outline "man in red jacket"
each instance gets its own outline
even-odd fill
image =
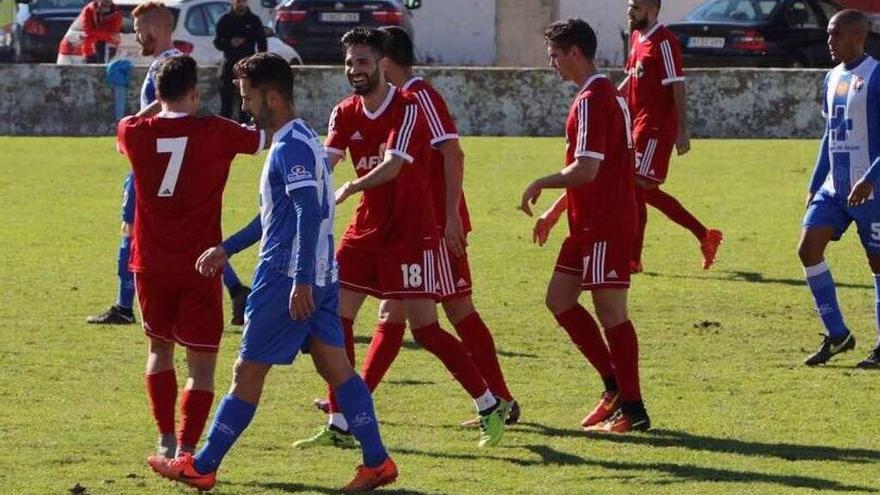
[[[86,5],[74,21],[60,42],[57,64],[66,64],[101,63],[107,62],[107,57],[95,49],[100,42],[105,46],[118,46],[120,41],[119,36],[122,23],[122,16],[121,12],[112,0],[95,0]]]

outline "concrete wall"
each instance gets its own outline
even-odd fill
[[[543,33],[546,26],[557,19],[558,9],[558,0],[496,0],[496,20],[495,24],[496,38],[495,42],[497,51],[495,65],[505,67],[537,67],[544,66],[546,61]]]
[[[425,0],[421,8],[413,11],[413,25],[417,55],[420,61],[427,65],[471,65],[486,66],[494,64],[496,55],[495,38],[495,0]]]
[[[696,137],[761,138],[817,137],[822,129],[818,100],[824,71],[816,70],[699,70],[687,71],[692,132]],[[453,68],[425,68],[423,72],[445,96],[463,135],[514,135],[561,136],[568,106],[576,90],[571,84],[560,82],[554,71],[541,69]],[[0,64],[0,135],[111,135],[114,130],[111,89],[103,80],[103,66],[70,67]],[[320,130],[324,130],[332,106],[350,93],[340,67],[296,68],[295,96],[299,114]],[[219,109],[214,70],[205,69],[201,75],[200,87],[207,109]],[[129,90],[129,110],[136,109],[138,88],[135,84]],[[139,68],[133,80],[141,80],[146,69]],[[620,80],[621,72],[610,72],[611,77]]]

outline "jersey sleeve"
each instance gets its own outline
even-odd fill
[[[661,61],[663,78],[660,83],[665,86],[678,82],[685,81],[683,69],[681,50],[677,40],[676,39],[666,38],[660,44]]]
[[[574,156],[578,158],[591,158],[604,160],[606,147],[607,129],[606,123],[609,117],[607,109],[597,101],[584,97],[577,102],[577,138]]]
[[[301,141],[289,141],[276,144],[272,151],[272,166],[284,181],[285,191],[289,196],[296,190],[307,187],[317,187],[317,177],[316,173],[317,159],[311,146]]]
[[[435,146],[445,141],[459,138],[458,132],[453,118],[450,113],[444,100],[436,90],[430,89],[424,89],[414,93],[421,109],[428,122],[431,138],[431,145]]]
[[[823,82],[821,95],[822,99],[821,114],[823,118],[827,120],[830,114],[828,106],[828,83],[831,76],[831,70],[826,75]]]
[[[116,149],[119,153],[128,157],[128,153],[126,145],[129,129],[132,122],[136,117],[132,116],[127,116],[120,120],[117,125]]]
[[[240,154],[256,154],[264,148],[265,142],[265,132],[252,126],[246,126],[225,118],[220,117],[216,117],[219,126],[220,134],[218,142],[222,144],[231,155]]]
[[[330,117],[328,125],[328,134],[325,143],[325,148],[328,153],[345,158],[345,150],[348,148],[350,133],[346,132],[345,123],[344,108],[342,104],[338,104],[333,110]]]
[[[399,114],[397,122],[389,134],[386,146],[386,154],[396,155],[411,163],[414,161],[414,154],[419,141],[418,137],[420,118],[418,104],[414,102],[407,102],[403,107],[403,111]]]
[[[624,68],[628,73],[632,70],[634,65],[635,59],[632,55],[633,49],[638,41],[637,37],[638,35],[634,29],[630,34],[629,41],[630,53],[625,54],[626,56],[626,60]]]

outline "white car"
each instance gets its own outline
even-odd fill
[[[215,27],[220,17],[231,9],[229,0],[167,0],[163,2],[172,12],[175,17],[175,27],[172,37],[175,47],[192,56],[200,66],[215,66],[221,64],[224,54],[213,46]],[[115,0],[114,3],[123,11],[123,21],[120,46],[117,51],[117,58],[126,58],[136,65],[149,65],[153,59],[140,55],[140,48],[135,39],[131,11],[144,0]],[[269,52],[277,54],[292,64],[302,64],[302,59],[294,49],[269,32],[267,38],[267,47]]]

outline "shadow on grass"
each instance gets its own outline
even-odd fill
[[[779,485],[794,488],[807,488],[816,490],[846,492],[876,492],[873,488],[845,484],[832,480],[808,476],[771,474],[751,471],[743,471],[670,463],[648,462],[632,462],[589,459],[554,449],[545,445],[523,445],[522,448],[539,457],[539,459],[524,459],[513,457],[486,455],[459,454],[411,449],[395,449],[396,453],[457,460],[480,461],[490,460],[506,462],[523,467],[533,467],[551,465],[592,467],[625,472],[641,472],[650,477],[660,473],[670,477],[669,479],[655,480],[645,479],[652,484],[667,484],[693,482],[762,483]],[[628,475],[631,479],[638,476]]]
[[[795,279],[777,278],[766,278],[761,272],[735,271],[717,271],[713,273],[723,276],[694,276],[665,274],[657,272],[646,272],[642,273],[643,276],[694,280],[719,281],[742,282],[757,284],[771,284],[802,287],[800,286],[806,286],[806,281],[802,278]],[[868,289],[873,289],[873,285],[861,284],[855,284],[836,282],[836,287],[841,288]]]
[[[245,487],[256,488],[281,493],[300,493],[305,492],[314,493],[333,494],[335,495],[341,493],[339,487],[330,487],[304,484],[292,482],[251,482],[249,483],[227,483],[230,485],[236,485]],[[382,487],[380,493],[394,495],[430,495],[430,492],[426,492],[404,489],[397,489],[386,487]]]
[[[850,463],[880,463],[880,451],[860,448],[846,448],[818,445],[807,445],[784,443],[765,443],[725,438],[718,438],[672,430],[654,429],[640,435],[613,435],[556,428],[537,423],[522,423],[520,426],[538,434],[555,437],[588,437],[592,439],[612,443],[643,445],[653,447],[669,447],[759,457],[774,457],[789,461],[834,461]]]

